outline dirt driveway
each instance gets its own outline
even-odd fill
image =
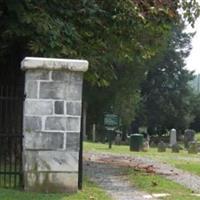
[[[132,167],[132,168],[146,171],[148,173],[153,173],[161,175],[165,177],[190,189],[194,191],[195,192],[200,193],[200,177],[196,175],[181,170],[166,164],[156,161],[152,159],[142,157],[124,156],[114,154],[102,153],[96,153],[90,152],[88,153],[84,153],[84,160],[87,161],[97,163],[108,164],[113,167]]]

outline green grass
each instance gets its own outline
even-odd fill
[[[72,194],[42,194],[26,192],[8,189],[0,189],[0,200],[91,200],[111,200],[111,198],[100,188],[95,184],[89,181],[85,178],[83,189],[82,191],[78,191],[78,193]]]
[[[112,149],[110,149],[108,148],[108,144],[96,143],[88,142],[84,142],[84,151],[102,152],[107,153],[115,153],[124,155],[124,154],[128,155],[145,156],[160,159],[158,160],[168,161],[168,159],[173,159],[173,160],[177,159],[177,154],[179,158],[184,160],[189,158],[196,159],[200,161],[200,159],[199,155],[195,154],[188,154],[188,152],[184,150],[181,150],[180,153],[171,153],[171,150],[169,149],[168,148],[166,152],[159,153],[157,150],[157,148],[150,148],[148,152],[131,152],[128,145],[112,145]]]
[[[132,169],[127,169],[126,172],[131,183],[138,188],[149,193],[149,194],[158,193],[167,193],[171,195],[162,199],[167,200],[199,200],[200,198],[200,197],[196,197],[192,196],[191,197],[192,191],[172,181],[168,180],[165,178],[164,177],[152,174],[148,174],[144,172],[138,171],[136,171]]]
[[[200,133],[196,133],[198,134],[195,134],[195,138],[199,143],[200,141]]]
[[[183,170],[188,171],[195,174],[200,176],[200,163],[198,162],[184,162],[186,163],[180,162],[176,162],[175,164],[175,168],[176,167]]]
[[[112,145],[112,149],[109,149],[107,144],[96,143],[84,142],[84,151],[102,152],[105,153],[113,153],[121,155],[125,155],[138,156],[145,157],[157,160],[171,165],[183,170],[185,170],[195,174],[200,175],[200,166],[199,168],[200,162],[200,156],[197,154],[188,154],[188,152],[184,150],[181,150],[180,153],[171,153],[171,150],[169,149],[168,148],[166,152],[161,153],[157,152],[157,148],[150,148],[148,152],[130,152],[129,147],[128,145],[122,145],[118,146],[116,145]]]

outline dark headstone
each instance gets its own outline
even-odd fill
[[[158,152],[166,152],[166,144],[162,141],[161,140],[158,144]]]
[[[173,146],[172,144],[172,153],[179,153],[180,149],[180,146],[178,144],[174,144]]]
[[[184,132],[184,144],[185,148],[188,148],[189,147],[189,143],[193,142],[194,140],[195,135],[195,131],[191,129],[186,129]]]
[[[153,141],[150,142],[150,147],[156,147],[157,146],[155,142]]]
[[[200,143],[198,142],[197,141],[197,147],[199,153],[200,151]]]
[[[188,153],[191,154],[197,154],[198,152],[198,144],[195,142],[191,142],[189,145],[188,149]]]

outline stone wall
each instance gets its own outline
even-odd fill
[[[23,125],[24,137],[24,146],[23,157],[25,190],[29,191],[50,192],[73,192],[77,190],[78,184],[78,159],[81,116],[82,86],[83,76],[83,72],[87,70],[88,65],[88,61],[76,60],[57,59],[37,58],[25,58],[22,62],[22,69],[26,71],[25,78],[25,88],[26,98],[24,108],[24,121]]]

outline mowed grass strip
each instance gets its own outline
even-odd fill
[[[200,162],[195,162],[189,161],[191,162],[187,162],[183,163],[185,162],[180,162],[176,161],[174,165],[175,167],[183,170],[186,171],[190,172],[199,176],[200,176]]]
[[[84,142],[84,151],[89,152],[111,153],[122,155],[126,155],[144,157],[156,160],[164,163],[169,164],[175,167],[192,173],[198,175],[200,175],[200,166],[199,168],[200,162],[200,158],[199,154],[190,154],[185,150],[181,150],[180,153],[173,153],[172,154],[171,149],[167,149],[167,151],[161,153],[157,151],[157,148],[150,148],[148,152],[131,152],[128,145],[112,145],[112,149],[109,149],[107,144],[98,143]]]
[[[136,171],[133,169],[127,169],[126,171],[125,169],[125,174],[129,176],[128,177],[131,183],[139,189],[140,189],[149,193],[150,194],[166,193],[170,194],[170,196],[164,197],[161,199],[168,200],[200,200],[200,197],[198,197],[192,196],[193,192],[191,190],[187,189],[183,186],[165,178],[161,176],[153,174],[146,173],[141,171]]]
[[[180,153],[173,153],[172,154],[171,149],[168,148],[166,152],[162,152],[162,153],[157,151],[157,148],[150,148],[148,152],[131,152],[130,149],[129,145],[112,145],[112,148],[110,149],[109,150],[108,145],[106,142],[105,144],[99,143],[88,142],[84,142],[84,151],[102,152],[107,153],[115,153],[120,154],[144,156],[161,159],[166,160],[173,158],[175,159],[173,160],[177,159],[177,154],[179,158],[182,159],[187,160],[185,159],[191,158],[198,159],[200,162],[200,158],[199,155],[195,154],[187,154],[189,153],[185,150],[181,150]]]
[[[83,190],[73,194],[46,194],[36,193],[26,192],[8,189],[4,189],[0,188],[0,200],[91,200],[111,200],[111,198],[100,188],[97,185],[90,181],[86,178],[84,178],[84,181]]]

